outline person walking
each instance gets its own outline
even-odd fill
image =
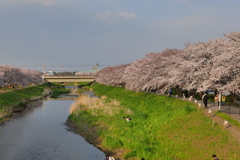
[[[168,96],[171,96],[172,94],[172,89],[169,89],[168,92]]]
[[[215,160],[219,160],[215,154],[212,155],[212,156],[214,159]]]
[[[107,154],[104,160],[109,160],[109,156]]]
[[[227,97],[223,95],[222,98],[222,104],[225,104],[226,98]]]
[[[206,93],[205,92],[203,96],[202,97],[202,98],[205,108],[207,108],[208,98],[208,97]]]
[[[215,104],[215,105],[219,106],[219,94],[216,94],[214,98]]]
[[[104,160],[108,160],[108,156],[107,155],[104,159]]]

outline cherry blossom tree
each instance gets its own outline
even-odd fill
[[[108,85],[124,83],[127,90],[142,91],[155,90],[159,92],[164,92],[168,89],[177,86],[179,86],[184,89],[190,90],[195,89],[200,92],[208,89],[212,89],[218,91],[227,91],[236,93],[240,93],[240,32],[232,32],[228,34],[224,34],[224,38],[217,38],[204,43],[205,42],[191,43],[186,43],[184,50],[172,49],[167,49],[159,53],[148,53],[145,58],[139,59],[132,63],[127,65],[106,68],[100,71],[96,77],[97,82]]]
[[[15,80],[13,79],[15,79],[14,75],[15,75],[17,71],[15,67],[10,66],[6,65],[2,65],[4,66],[1,66],[1,70],[3,73],[3,74],[5,85],[9,85],[9,86],[13,85]]]
[[[125,84],[125,83],[122,79],[125,68],[131,64],[123,64],[125,65],[121,65],[110,67],[105,68],[97,72],[97,75],[96,73],[95,78],[96,82],[107,85],[118,86],[124,86]]]
[[[214,80],[216,87],[223,91],[226,90],[232,92],[232,91],[240,93],[240,85],[239,81],[240,81],[239,77],[240,69],[240,32],[232,32],[224,35],[226,38],[224,47],[221,48],[222,54],[219,55],[213,58],[213,67],[210,78]]]
[[[41,72],[32,70],[19,68],[11,66],[6,65],[2,65],[1,67],[0,65],[0,86],[2,87],[5,85],[14,87],[14,85],[17,85],[26,86],[29,84],[35,83],[38,84],[41,82],[41,77],[42,73]]]
[[[126,68],[123,79],[127,81],[126,88],[132,90],[139,91],[143,91],[156,90],[160,91],[160,87],[163,90],[164,87],[165,89],[169,82],[167,78],[169,68],[173,68],[171,67],[176,64],[177,60],[176,62],[177,57],[181,54],[182,50],[174,49],[167,49],[162,52],[158,53],[151,53],[147,54],[145,58],[137,60],[128,67]]]
[[[4,86],[4,72],[0,70],[0,88]]]
[[[232,90],[236,90],[236,81],[239,74],[239,41],[235,40],[232,38],[228,38],[228,36],[233,37],[232,35],[239,35],[235,32],[225,36],[226,38],[210,40],[209,42],[205,43],[201,42],[194,44],[187,44],[184,52],[182,64],[186,67],[187,72],[182,72],[182,74],[185,78],[180,80],[184,83],[184,88],[191,89],[195,88],[199,91],[205,91],[206,89],[223,90],[231,91]],[[229,86],[233,83],[234,85]],[[235,36],[235,38],[239,36]]]

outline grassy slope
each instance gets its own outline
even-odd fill
[[[43,91],[44,91],[44,87],[40,86],[33,86],[35,87],[31,87],[19,90],[15,90],[10,92],[2,93],[0,95],[0,108],[4,107],[5,106],[12,106],[17,104],[22,101],[27,100],[33,97],[37,96],[41,96]]]
[[[0,121],[2,116],[3,115],[11,115],[12,108],[14,107],[18,107],[19,104],[24,103],[28,101],[32,98],[40,96],[41,97],[43,92],[46,87],[42,86],[33,86],[35,87],[30,87],[23,89],[10,91],[10,92],[1,93],[0,96]],[[69,92],[67,89],[51,88],[53,91],[53,93],[51,94],[55,95],[63,93]]]
[[[145,93],[137,93],[126,91],[122,88],[107,87],[102,85],[97,84],[93,86],[93,88],[99,96],[102,95],[106,95],[110,98],[115,99],[121,102],[121,107],[128,108],[132,111],[133,114],[129,114],[132,119],[129,123],[120,117],[128,115],[124,111],[115,113],[114,115],[91,116],[91,111],[82,111],[76,114],[71,115],[70,119],[77,121],[83,118],[87,118],[89,123],[96,126],[107,126],[99,130],[99,135],[103,140],[102,146],[113,150],[117,148],[122,148],[126,149],[125,159],[139,159],[142,157],[149,160],[160,160],[180,159],[182,160],[197,159],[205,160],[210,159],[212,154],[216,154],[220,157],[226,159],[239,159],[240,150],[239,143],[234,140],[229,134],[229,133],[216,124],[212,124],[212,121],[203,115],[201,111],[196,110],[194,104],[168,97]]]

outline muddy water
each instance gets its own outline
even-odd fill
[[[27,109],[23,112],[14,116],[13,120],[9,121],[4,124],[0,125],[0,160],[89,160],[104,160],[104,153],[93,146],[87,143],[84,138],[69,131],[68,130],[67,126],[63,125],[66,121],[69,114],[69,109],[71,105],[75,101],[71,100],[48,100],[44,101],[38,101],[30,104]]]

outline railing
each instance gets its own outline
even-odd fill
[[[60,75],[62,76],[58,75],[44,75],[43,80],[44,78],[44,82],[93,82],[94,80],[94,76],[96,75],[91,74],[87,75],[87,74],[83,75]]]

